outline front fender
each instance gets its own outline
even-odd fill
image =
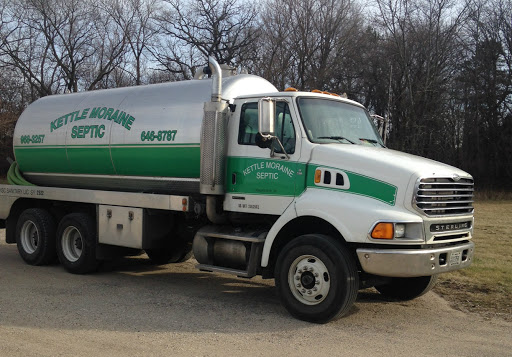
[[[344,192],[322,189],[310,188],[297,198],[295,206],[298,216],[315,216],[325,220],[334,226],[341,234],[346,242],[363,243],[369,243],[368,234],[370,230],[376,222],[380,221],[422,223],[421,217],[402,206],[388,204],[379,200],[370,197]]]
[[[368,238],[368,233],[375,223],[381,221],[422,223],[422,218],[401,206],[393,206],[373,198],[342,192],[323,189],[309,188],[302,194],[296,198],[294,202],[275,223],[267,235],[263,249],[261,266],[266,267],[269,261],[269,257],[273,243],[280,230],[290,221],[298,217],[307,216],[316,217],[328,222],[338,230],[346,242],[357,243],[376,243]]]

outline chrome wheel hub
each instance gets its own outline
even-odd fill
[[[311,255],[303,255],[294,260],[290,267],[288,275],[288,281],[290,289],[297,300],[306,305],[316,305],[323,301],[328,295],[330,287],[330,275],[328,269],[322,261],[316,257]]]

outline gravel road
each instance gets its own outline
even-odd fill
[[[432,292],[410,303],[384,302],[374,290],[362,290],[351,313],[344,318],[324,325],[317,325],[295,320],[280,306],[272,281],[257,279],[248,280],[197,271],[192,261],[176,265],[152,266],[145,256],[124,259],[106,264],[97,274],[81,276],[70,275],[59,266],[34,267],[25,264],[18,255],[16,245],[5,245],[5,231],[0,229],[0,356],[232,356],[480,356],[512,356],[512,324],[499,320],[486,320],[477,315],[452,310],[443,299]]]

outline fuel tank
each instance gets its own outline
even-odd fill
[[[199,192],[200,159],[200,137],[204,103],[210,100],[212,89],[212,79],[203,79],[150,85],[93,91],[43,97],[27,107],[20,117],[16,125],[13,142],[15,157],[25,178],[36,185],[165,193],[188,193]],[[243,74],[224,78],[222,82],[222,99],[230,101],[239,96],[274,92],[278,91],[273,85],[261,77]]]

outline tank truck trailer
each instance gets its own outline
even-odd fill
[[[283,305],[295,318],[322,323],[346,314],[354,302],[359,289],[374,286],[383,295],[396,299],[413,299],[432,289],[438,274],[471,265],[473,254],[473,179],[469,174],[451,166],[385,148],[366,109],[358,103],[326,92],[300,92],[291,88],[281,92],[261,77],[235,73],[211,59],[200,77],[209,69],[213,78],[43,97],[27,107],[16,124],[13,143],[16,160],[7,176],[11,185],[0,185],[0,225],[6,228],[6,243],[16,243],[22,259],[29,264],[40,265],[58,260],[68,272],[80,274],[94,271],[101,260],[143,251],[156,263],[177,263],[189,258],[192,250],[200,270],[252,277],[274,278]]]

